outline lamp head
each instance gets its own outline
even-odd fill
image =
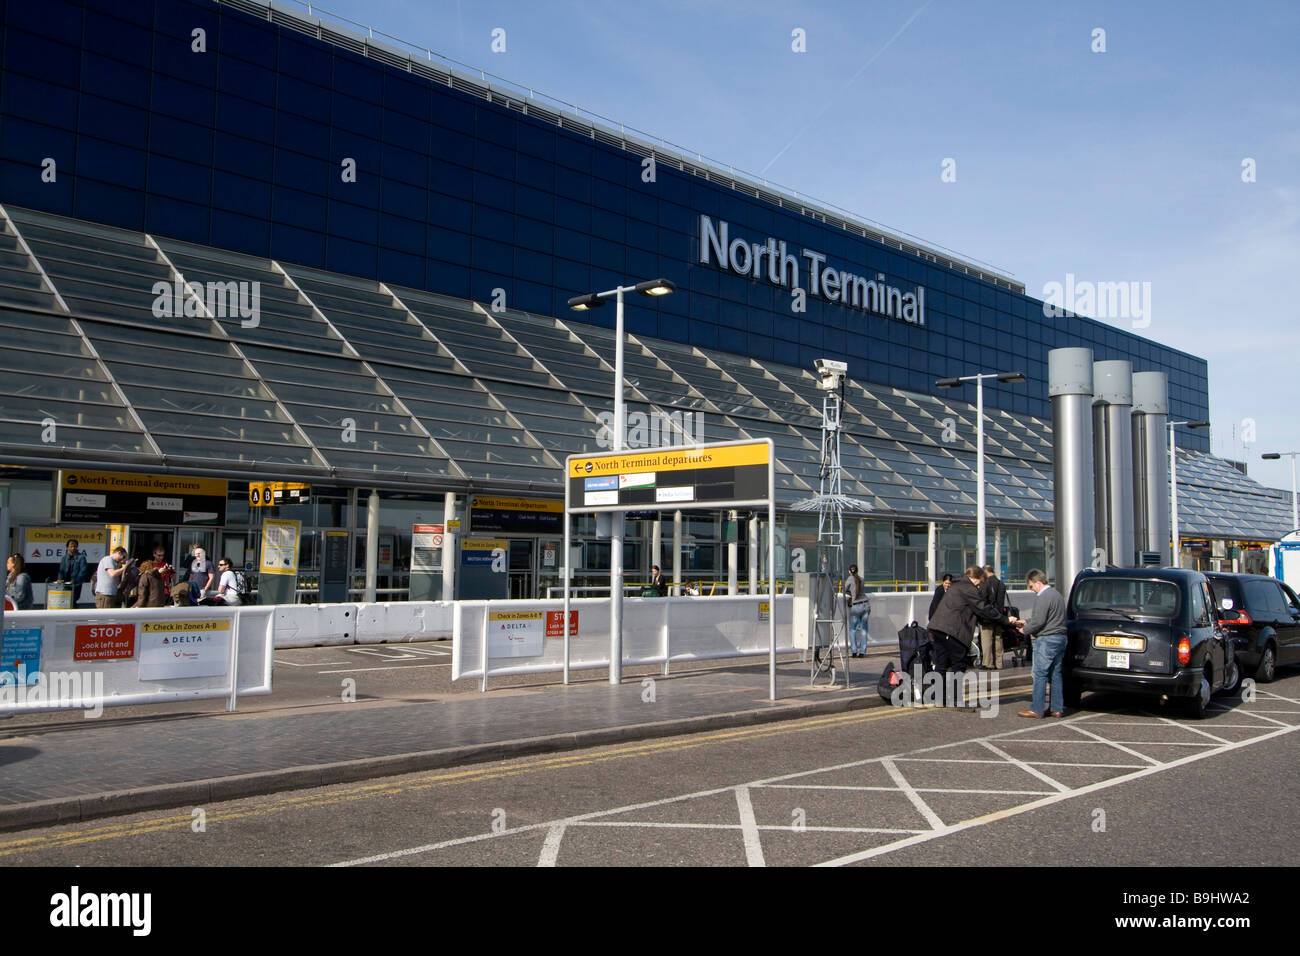
[[[584,311],[600,307],[605,304],[605,300],[599,294],[593,293],[591,294],[577,296],[570,298],[567,303],[571,309],[579,311]]]

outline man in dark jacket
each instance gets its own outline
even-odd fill
[[[1005,615],[1000,609],[990,606],[981,588],[984,580],[984,570],[977,566],[967,568],[964,577],[954,580],[928,625],[934,640],[934,656],[935,668],[943,676],[945,688],[948,683],[947,673],[964,671],[974,637],[977,620],[993,622],[999,625],[1011,626],[1017,623]]]
[[[979,625],[981,638],[981,664],[984,669],[1001,669],[1003,662],[1002,626],[981,621]],[[996,575],[991,565],[986,565],[983,588],[985,600],[991,607],[1005,613],[1008,604],[1006,587]]]

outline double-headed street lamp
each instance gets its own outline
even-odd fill
[[[1277,460],[1284,456],[1291,457],[1292,481],[1292,531],[1300,529],[1300,508],[1298,508],[1297,489],[1296,457],[1300,452],[1286,452],[1284,453],[1272,453],[1262,454],[1261,458],[1267,460]]]
[[[1174,428],[1178,426],[1186,426],[1192,429],[1206,428],[1211,425],[1208,421],[1175,421],[1166,423],[1169,433],[1170,479],[1172,553],[1172,567],[1181,567],[1181,548],[1178,513],[1176,443]]]
[[[982,568],[986,563],[986,535],[983,418],[983,380],[994,379],[1003,383],[1014,383],[1026,381],[1024,374],[1019,372],[1004,372],[1002,373],[983,373],[962,377],[941,379],[936,382],[936,387],[942,388],[957,387],[965,382],[974,381],[977,387],[977,563]]]
[[[612,296],[616,303],[614,394],[614,428],[613,451],[622,451],[625,431],[624,396],[624,293],[634,291],[651,297],[669,294],[676,290],[676,285],[667,279],[659,278],[600,292],[569,298],[568,304],[573,310],[584,311],[602,306]],[[621,683],[624,519],[622,512],[613,512],[611,516],[611,541],[610,594],[611,598],[609,683],[615,685]],[[569,556],[565,554],[565,567],[567,576]]]

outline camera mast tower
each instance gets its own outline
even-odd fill
[[[814,364],[819,377],[818,388],[823,391],[822,447],[818,495],[793,504],[794,510],[818,512],[818,554],[816,568],[811,580],[813,604],[816,610],[814,648],[811,678],[814,683],[825,673],[833,685],[836,680],[837,659],[848,683],[848,608],[839,589],[845,573],[843,516],[845,512],[865,512],[871,510],[871,504],[843,494],[840,446],[844,384],[847,373],[847,362],[819,358]]]

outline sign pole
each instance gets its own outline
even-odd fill
[[[566,474],[565,487],[565,503],[562,571],[563,583],[562,625],[563,631],[563,683],[567,685],[570,680],[570,638],[569,633],[571,560],[570,555],[571,524],[569,510],[570,499]]]

